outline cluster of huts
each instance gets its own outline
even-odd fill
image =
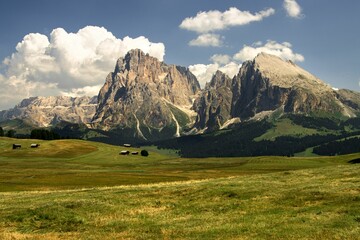
[[[34,143],[30,145],[30,148],[37,148],[41,145],[40,144]],[[18,149],[21,148],[21,144],[13,144],[12,148],[14,149]]]
[[[133,155],[137,155],[140,153],[137,151],[130,152],[129,150],[122,150],[120,153],[120,155],[131,155],[129,154]],[[131,147],[131,144],[123,144],[123,146],[127,148]]]

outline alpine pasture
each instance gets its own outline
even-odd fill
[[[154,151],[154,148],[148,148],[149,156],[119,154],[121,150],[138,151],[142,149],[128,148],[78,140],[45,141],[25,139],[0,138],[0,239],[202,239],[360,239],[360,165],[348,162],[360,158],[360,154],[330,157],[282,157],[214,158],[189,159]],[[12,144],[21,144],[21,148],[12,150]],[[33,143],[40,144],[39,148],[30,148]]]

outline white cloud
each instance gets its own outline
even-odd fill
[[[0,81],[2,86],[0,91],[7,96],[9,100],[1,101],[0,105],[0,109],[8,108],[13,106],[22,99],[31,96],[67,95],[96,94],[104,82],[108,73],[113,70],[117,59],[123,56],[131,49],[138,48],[162,61],[165,53],[165,47],[163,43],[153,43],[143,36],[136,38],[126,37],[122,39],[118,39],[110,32],[102,27],[88,26],[81,29],[76,33],[69,33],[61,28],[54,29],[51,33],[49,37],[38,33],[31,33],[25,36],[22,41],[17,44],[15,53],[3,60],[2,68],[4,72],[1,76]]]
[[[290,60],[296,62],[301,62],[305,61],[303,55],[296,53],[295,54],[291,48],[292,46],[289,42],[278,43],[275,41],[268,40],[264,45],[260,45],[260,43],[258,42],[252,46],[250,46],[244,45],[244,46],[239,52],[234,55],[234,59],[237,60],[242,61],[251,60],[255,57],[260,53],[263,52],[274,55],[286,60]]]
[[[288,15],[289,16],[293,18],[301,18],[303,17],[302,10],[300,6],[296,1],[297,0],[284,0],[283,5],[283,6],[286,11]]]
[[[209,65],[201,64],[189,65],[189,70],[196,76],[202,88],[205,86],[206,82],[209,82],[211,79],[214,73],[218,70],[219,66],[220,65],[213,63],[215,64],[207,64]]]
[[[209,82],[217,70],[219,70],[226,74],[231,78],[238,73],[239,69],[242,66],[234,62],[231,62],[225,65],[220,65],[217,63],[207,64],[209,65],[201,64],[189,65],[189,70],[196,76],[202,88],[205,86],[206,82]]]
[[[100,84],[102,85],[88,86],[87,86],[80,88],[75,88],[70,90],[72,91],[65,92],[61,92],[61,95],[68,96],[78,97],[83,96],[97,96],[99,92],[99,89],[104,85]]]
[[[213,63],[209,64],[195,64],[189,66],[190,71],[196,76],[202,88],[205,86],[206,82],[209,82],[216,71],[219,70],[226,74],[231,78],[237,74],[243,62],[245,61],[254,59],[259,53],[263,52],[274,55],[280,57],[285,60],[291,60],[295,62],[300,62],[304,61],[304,57],[298,53],[294,53],[292,49],[292,45],[288,42],[278,43],[275,41],[268,40],[265,44],[260,41],[254,43],[250,46],[245,45],[241,50],[232,57],[228,55],[224,54],[217,54],[213,55],[210,59]]]
[[[226,64],[230,62],[231,61],[231,57],[228,55],[220,54],[216,54],[214,55],[209,59],[211,60],[215,63],[222,64]]]
[[[217,34],[213,34],[207,33],[208,34],[203,34],[199,35],[196,39],[190,41],[189,44],[191,46],[198,46],[205,47],[207,46],[218,47],[222,46],[223,43],[222,42],[221,36]]]
[[[223,12],[216,10],[205,12],[200,12],[194,17],[189,17],[183,20],[181,24],[180,23],[180,28],[192,31],[199,33],[206,33],[225,29],[229,27],[245,25],[255,21],[260,21],[264,18],[268,17],[274,14],[275,10],[271,8],[253,14],[248,11],[242,11],[234,7],[227,9],[227,11]]]

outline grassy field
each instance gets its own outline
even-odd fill
[[[277,137],[282,136],[303,136],[316,134],[320,134],[323,132],[320,132],[315,129],[306,128],[299,125],[294,124],[290,119],[284,118],[285,119],[280,119],[275,123],[275,127],[270,129],[264,134],[256,138],[255,137],[255,141],[268,140],[273,140]]]
[[[360,239],[360,164],[348,164],[350,160],[360,158],[360,154],[332,157],[295,158],[276,157],[184,159],[151,151],[148,157],[118,155],[125,148],[78,140],[41,141],[0,138],[0,239],[215,239]],[[11,150],[12,143],[22,143],[22,149]],[[41,143],[40,148],[30,149],[30,143]],[[130,149],[130,151],[139,151],[142,149]]]

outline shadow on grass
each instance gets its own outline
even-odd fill
[[[358,159],[355,159],[348,161],[348,163],[353,164],[359,164],[360,162],[360,158],[356,158]]]

